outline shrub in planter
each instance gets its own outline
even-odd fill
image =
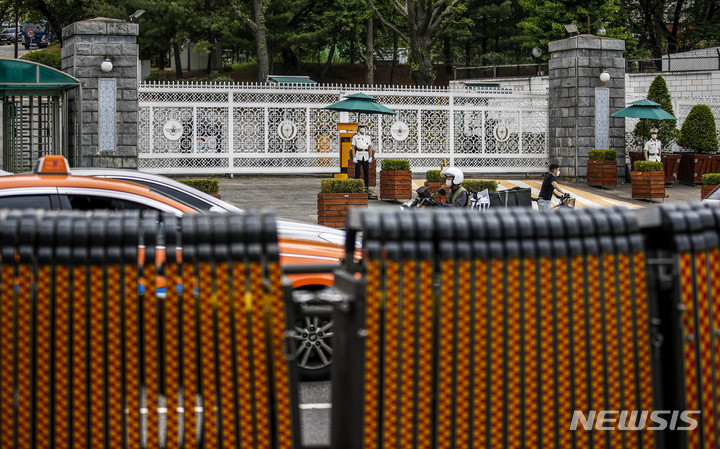
[[[381,171],[410,171],[410,165],[408,160],[394,159],[383,159],[381,163]]]
[[[321,180],[321,187],[318,196],[317,206],[318,214],[318,224],[334,227],[344,227],[348,209],[352,207],[366,207],[368,203],[368,196],[365,192],[365,188],[364,181],[360,179],[336,179],[333,178]]]
[[[478,192],[482,191],[486,189],[489,191],[497,191],[498,186],[497,181],[491,180],[466,180],[461,184],[466,190],[474,192]]]
[[[701,187],[701,199],[705,199],[720,183],[720,173],[709,173],[702,176],[703,185]]]
[[[678,141],[679,145],[694,152],[706,153],[718,151],[718,142],[715,119],[710,108],[707,105],[699,104],[694,106],[682,126],[681,131],[681,135]]]
[[[699,104],[694,106],[682,126],[678,145],[688,150],[691,154],[686,153],[682,155],[681,164],[679,169],[678,178],[681,182],[694,185],[702,183],[702,175],[711,172],[713,163],[711,153],[718,152],[718,141],[716,131],[715,119],[710,108],[706,105]]]
[[[427,183],[428,182],[444,182],[444,177],[441,170],[427,170],[425,178]]]
[[[380,184],[380,197],[384,200],[405,200],[412,198],[412,173],[410,170],[410,165],[408,160],[392,159],[383,159],[381,163]]]
[[[440,188],[445,186],[444,176],[440,170],[427,170],[425,177],[426,181],[425,181],[424,185],[429,188],[429,193],[435,195],[434,200],[439,203],[446,203],[446,197],[438,194]]]
[[[218,195],[219,191],[219,181],[214,178],[188,178],[186,179],[178,179],[178,181],[183,183],[189,186],[204,192],[211,195]]]
[[[591,186],[608,187],[617,185],[617,152],[614,150],[592,150],[588,152],[589,158],[587,164],[587,184]]]
[[[665,198],[665,184],[664,182],[665,176],[662,162],[644,161],[637,161],[634,165],[634,169],[632,173],[632,197],[642,199],[661,198]]]

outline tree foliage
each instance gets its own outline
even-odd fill
[[[718,151],[718,140],[714,115],[709,106],[703,104],[699,104],[694,106],[684,122],[682,126],[678,145],[696,152],[714,152]]]
[[[644,142],[650,138],[650,129],[654,128],[658,129],[658,138],[666,148],[676,141],[678,137],[678,131],[676,128],[677,120],[664,120],[640,119],[637,124],[633,132],[634,139],[639,143]],[[649,88],[647,99],[660,104],[660,108],[674,116],[671,98],[667,85],[662,75],[657,75]]]
[[[542,49],[546,59],[548,42],[568,37],[563,25],[574,22],[582,33],[596,33],[599,26],[606,28],[608,37],[625,39],[628,58],[659,56],[672,52],[720,45],[720,3],[716,0],[434,0],[68,0],[27,0],[19,3],[21,22],[48,21],[59,37],[63,28],[73,22],[99,16],[128,20],[128,15],[138,9],[147,11],[139,20],[140,34],[138,40],[143,58],[151,57],[163,68],[172,49],[179,49],[190,41],[209,54],[230,48],[235,52],[253,55],[258,62],[258,79],[263,81],[270,72],[292,74],[303,73],[302,62],[321,61],[320,54],[330,56],[321,73],[321,79],[327,73],[333,56],[364,64],[367,82],[372,82],[374,66],[373,54],[376,47],[408,47],[412,67],[412,77],[417,84],[428,85],[434,82],[433,65],[443,61],[449,70],[455,65],[486,65],[531,62],[530,49],[536,46]],[[0,0],[0,13],[5,21],[12,21],[14,1]],[[208,58],[208,71],[218,69],[209,63],[214,59]],[[179,63],[179,52],[173,52],[175,58]]]
[[[392,23],[383,13],[374,0],[368,0],[370,5],[384,24],[409,44],[413,65],[411,76],[417,85],[432,85],[434,80],[432,49],[442,30],[451,24],[449,20],[452,16],[460,17],[466,10],[467,0],[408,0],[404,3],[397,1],[393,3],[395,13],[405,19],[400,23]]]
[[[519,26],[529,37],[529,45],[546,48],[549,42],[569,37],[564,27],[565,24],[576,24],[581,34],[594,34],[601,23],[606,28],[609,36],[613,38],[618,31],[619,26],[608,26],[604,25],[615,17],[619,11],[619,6],[616,0],[590,0],[586,1],[572,0],[552,0],[540,2],[532,0],[518,0],[527,15],[519,22]]]

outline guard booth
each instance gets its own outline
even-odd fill
[[[81,86],[81,81],[57,69],[30,61],[7,59],[2,59],[0,63],[0,96],[2,100],[2,169],[11,172],[22,172],[31,171],[41,157],[48,155],[62,155],[74,164],[74,158],[68,154],[69,125],[68,92]]]
[[[338,123],[337,128],[340,144],[340,165],[341,173],[348,173],[349,164],[353,137],[357,132],[358,127],[357,123]]]

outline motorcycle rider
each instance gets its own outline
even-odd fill
[[[461,185],[464,180],[464,174],[459,168],[451,167],[446,169],[443,173],[446,179],[446,186],[451,189],[447,195],[447,200],[446,204],[441,204],[441,206],[448,207],[467,207],[469,204],[469,198],[468,193],[465,188]]]

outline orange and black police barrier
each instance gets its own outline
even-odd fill
[[[353,245],[348,244],[344,269],[336,273],[336,286],[343,298],[335,307],[335,354],[333,377],[332,447],[365,449],[414,448],[719,448],[718,409],[720,354],[720,209],[695,204],[657,207],[641,212],[615,209],[577,210],[565,213],[512,210],[479,214],[461,210],[399,211],[383,208],[352,211],[347,221],[348,243],[362,233],[363,263],[352,262]]]
[[[275,219],[266,213],[174,217],[152,213],[113,214],[100,212],[82,214],[0,211],[0,430],[0,448],[46,448],[199,447],[287,448],[299,446],[298,418],[290,410],[297,407],[296,370],[284,355],[285,331],[294,317],[286,316],[281,281]]]
[[[641,211],[610,209],[543,213],[523,210],[475,212],[459,210],[405,211],[383,208],[351,212],[348,221],[347,256],[335,273],[331,447],[339,449],[484,448],[720,448],[720,406],[720,209],[698,204],[670,204]],[[280,267],[275,220],[271,214],[255,212],[177,217],[153,213],[87,214],[0,211],[0,448],[149,447],[300,448],[297,374],[291,344],[297,309]],[[355,241],[362,231],[362,259],[357,258]]]

